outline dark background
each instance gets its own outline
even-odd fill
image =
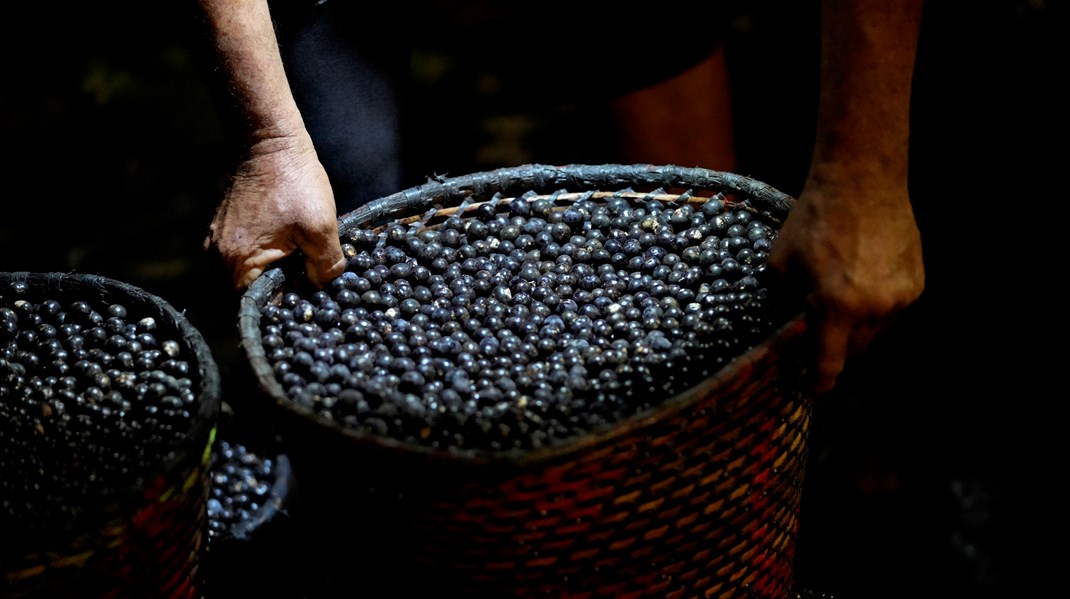
[[[1058,506],[1057,413],[1059,318],[1054,246],[1060,240],[1065,154],[1066,4],[1057,0],[937,1],[928,4],[917,63],[912,140],[912,194],[926,249],[927,292],[867,354],[849,365],[839,389],[816,404],[798,558],[801,586],[836,597],[1011,597],[1054,582],[1048,543],[1065,509]],[[6,152],[1,160],[6,208],[0,218],[0,271],[83,272],[113,277],[157,294],[185,313],[213,346],[230,400],[251,392],[240,380],[235,298],[201,244],[226,176],[223,131],[199,56],[192,2],[23,3],[5,8],[0,109]],[[417,114],[412,186],[433,175],[455,175],[526,163],[604,163],[612,156],[600,107],[559,89],[544,89],[545,103],[516,102],[516,83],[456,61],[448,50],[428,45],[414,57],[414,76],[425,104]],[[816,2],[763,2],[747,3],[725,42],[733,75],[740,171],[795,196],[801,188],[812,140],[818,50]],[[671,43],[676,35],[703,35],[683,17],[675,30],[619,32],[634,43]],[[522,79],[526,90],[539,89],[538,72]],[[487,52],[503,39],[487,39]]]

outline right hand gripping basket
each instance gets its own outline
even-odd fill
[[[811,406],[800,385],[800,338],[806,326],[801,315],[790,312],[764,338],[687,390],[654,402],[654,407],[560,444],[523,451],[456,451],[422,446],[350,428],[287,395],[262,343],[262,310],[301,285],[298,277],[276,268],[259,277],[242,298],[239,321],[243,346],[262,393],[267,396],[325,548],[323,562],[334,566],[339,584],[360,592],[418,590],[483,596],[784,598],[793,593],[793,564]],[[343,241],[360,229],[382,233],[391,223],[427,227],[445,214],[467,216],[490,204],[504,211],[512,200],[548,197],[560,211],[580,198],[623,198],[638,205],[651,201],[698,205],[720,193],[777,227],[793,205],[793,199],[763,183],[739,175],[696,168],[643,165],[525,166],[438,180],[377,200],[339,219]]]

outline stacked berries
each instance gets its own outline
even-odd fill
[[[276,463],[273,458],[261,455],[244,444],[221,439],[214,450],[211,477],[211,490],[207,505],[207,512],[209,523],[209,542],[230,536],[240,537],[242,528],[254,526],[261,513],[261,508],[270,500],[276,475]]]
[[[0,522],[30,526],[57,518],[68,520],[78,516],[86,506],[136,484],[161,467],[190,429],[196,398],[191,357],[178,331],[165,328],[152,313],[136,313],[122,303],[84,300],[75,297],[43,296],[23,281],[13,280],[0,287]]]
[[[554,446],[641,412],[698,383],[773,331],[762,274],[778,225],[745,205],[717,195],[703,202],[679,196],[673,202],[632,193],[603,198],[587,193],[568,202],[539,195],[478,204],[429,226],[394,223],[378,230],[355,229],[346,233],[343,246],[349,259],[346,271],[323,289],[312,292],[291,288],[261,310],[261,339],[277,380],[292,401],[347,429],[438,449],[508,451]]]

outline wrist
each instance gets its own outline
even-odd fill
[[[283,135],[263,138],[247,146],[244,155],[239,161],[234,172],[235,179],[244,181],[246,186],[266,190],[275,189],[306,178],[316,169],[322,169],[318,161],[318,157],[310,141],[302,141],[300,135]]]
[[[315,150],[309,134],[302,126],[277,126],[273,127],[263,127],[250,132],[247,144],[247,153],[246,160],[273,160],[277,159],[290,160],[307,157],[316,158]]]
[[[824,150],[817,148],[809,170],[807,184],[837,185],[859,186],[870,189],[878,188],[890,191],[899,189],[906,190],[908,177],[908,162],[905,157],[894,154],[868,151],[849,152]]]
[[[886,223],[903,218],[913,218],[906,169],[884,161],[871,159],[861,160],[815,161],[812,165],[800,198],[812,210],[816,210],[831,218],[846,218],[847,222],[837,226],[851,226],[851,219],[866,220],[876,218]]]

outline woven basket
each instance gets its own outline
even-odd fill
[[[260,311],[299,278],[278,267],[264,273],[242,297],[239,318],[242,346],[262,392],[271,406],[311,512],[319,516],[315,529],[334,547],[323,558],[337,566],[335,573],[351,591],[396,592],[400,590],[494,596],[606,597],[788,597],[793,590],[792,568],[811,406],[801,390],[798,340],[806,327],[802,316],[793,312],[773,335],[693,388],[631,418],[559,446],[528,451],[451,453],[347,431],[288,399],[274,375],[261,342]],[[563,207],[580,197],[625,197],[641,201],[700,202],[720,192],[778,224],[788,213],[794,200],[763,183],[739,175],[694,168],[642,165],[552,166],[531,165],[432,181],[378,200],[340,218],[341,236],[356,228],[376,228],[396,222],[429,227],[447,214],[462,214],[486,202],[506,204],[513,198],[546,195]]]
[[[148,598],[194,599],[205,596],[200,567],[205,546],[209,461],[220,403],[220,381],[216,363],[201,335],[182,314],[160,298],[128,284],[95,275],[17,272],[0,274],[0,305],[23,298],[33,301],[46,299],[83,300],[98,308],[116,302],[126,306],[132,322],[145,317],[154,317],[158,331],[179,343],[189,365],[198,404],[191,409],[192,422],[163,464],[127,489],[116,489],[97,503],[83,506],[78,518],[31,523],[22,531],[0,530],[0,596],[6,598],[90,598],[141,599]]]
[[[205,577],[210,599],[264,596],[298,597],[296,589],[303,587],[291,576],[284,580],[264,575],[265,571],[299,571],[300,566],[292,551],[297,532],[295,523],[301,512],[299,494],[288,456],[278,452],[277,439],[272,435],[265,435],[257,423],[245,423],[235,419],[221,418],[211,475],[227,474],[224,465],[230,463],[221,453],[220,442],[229,442],[232,448],[242,445],[252,455],[272,462],[270,479],[258,474],[256,480],[270,485],[258,508],[246,518],[242,518],[218,535],[209,539],[205,561]],[[228,483],[234,480],[233,475],[227,475]],[[213,478],[213,488],[221,483]]]

